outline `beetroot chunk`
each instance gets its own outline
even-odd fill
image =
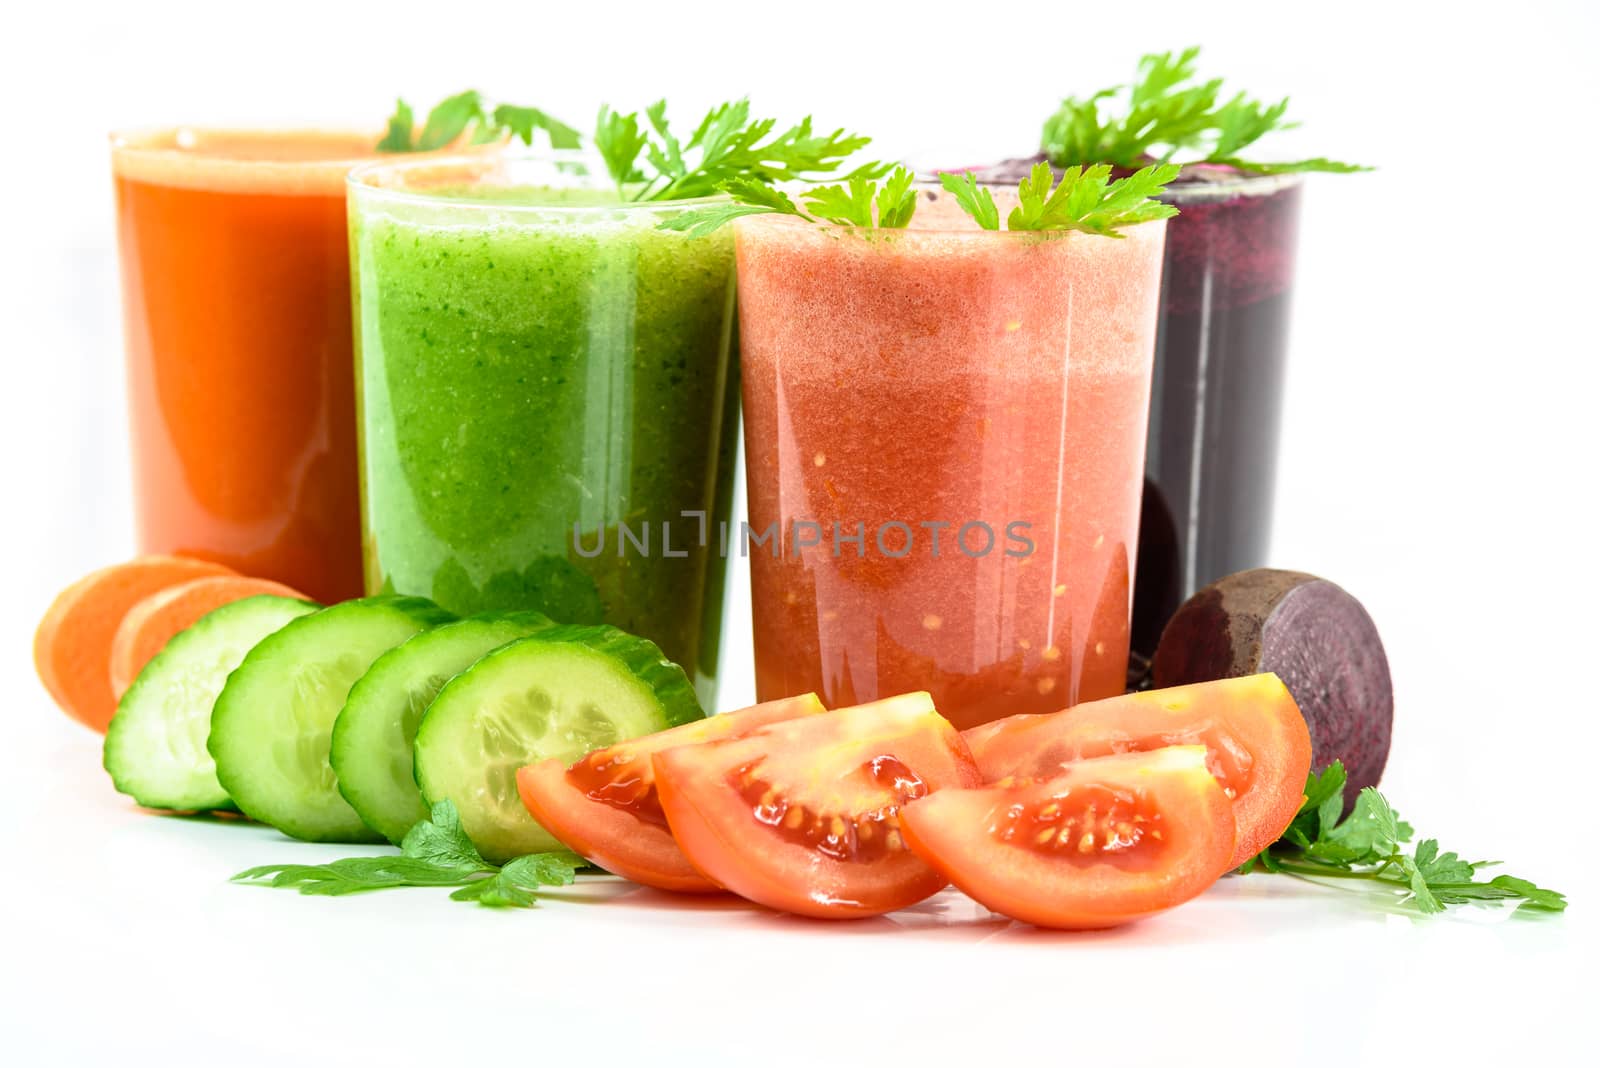
[[[1391,741],[1393,694],[1387,657],[1373,621],[1358,600],[1336,584],[1306,573],[1262,568],[1232,574],[1197,592],[1182,606],[1163,631],[1153,662],[1154,686],[1161,687],[1274,671],[1289,689],[1306,720],[1312,737],[1313,767],[1320,770],[1337,758],[1348,772],[1346,807],[1363,787],[1377,785],[1385,766]]]

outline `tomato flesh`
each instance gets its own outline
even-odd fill
[[[1124,695],[1074,706],[1060,713],[1013,716],[963,733],[987,782],[1008,777],[1043,779],[1076,761],[1115,754],[1148,752],[1175,745],[1204,745],[1208,767],[1234,805],[1238,834],[1235,865],[1258,853],[1281,835],[1298,811],[1311,761],[1310,733],[1291,695],[1275,674],[1261,674]]]
[[[873,916],[915,903],[943,888],[946,879],[908,851],[899,822],[902,807],[950,787],[977,785],[978,771],[958,733],[936,710],[927,693],[915,693],[768,726],[739,738],[668,750],[653,757],[660,802],[674,837],[689,860],[710,878],[748,899],[775,909],[824,919]]]
[[[943,791],[905,807],[901,825],[910,848],[970,896],[993,911],[1039,926],[1075,929],[1112,927],[1170,908],[1198,895],[1230,869],[1235,837],[1232,804],[1208,769],[1204,747],[1179,745],[1150,752],[1094,758],[1071,764],[1052,778]]]
[[[904,847],[898,831],[897,807],[928,794],[926,782],[893,756],[880,755],[866,762],[862,768],[868,781],[887,790],[888,801],[878,807],[850,817],[836,813],[810,812],[800,803],[791,803],[774,785],[762,779],[758,760],[735,770],[729,782],[749,805],[756,821],[770,827],[779,838],[839,860],[871,861]]]
[[[707,893],[723,888],[696,869],[678,848],[669,831],[657,795],[652,755],[665,749],[743,735],[766,725],[826,711],[813,693],[722,714],[592,752],[568,767],[553,759],[520,769],[517,776],[518,791],[531,816],[571,849],[609,871],[645,885],[676,892]]]

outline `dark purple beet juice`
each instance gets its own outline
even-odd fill
[[[1132,646],[1136,653],[1152,655],[1163,627],[1190,593],[1227,574],[1265,564],[1270,540],[1276,462],[1301,186],[1296,176],[1243,177],[1225,168],[1190,166],[1162,199],[1179,206],[1181,214],[1169,221],[1147,443],[1146,471],[1133,611]]]

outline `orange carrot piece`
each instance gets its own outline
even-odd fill
[[[214,609],[231,602],[258,595],[273,595],[308,600],[303,593],[275,581],[234,575],[221,575],[194,579],[153,593],[130,608],[116,631],[111,647],[109,668],[112,692],[119,700],[148,661],[162,649],[171,638]]]
[[[210,562],[174,556],[146,556],[94,572],[65,589],[50,606],[35,633],[34,660],[39,677],[52,698],[69,716],[103,734],[117,705],[112,691],[109,668],[112,642],[117,629],[129,608],[154,592],[198,577],[234,574],[230,569]]]

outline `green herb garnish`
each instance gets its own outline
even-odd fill
[[[1240,154],[1267,134],[1297,126],[1285,118],[1289,98],[1268,105],[1241,92],[1223,101],[1222,80],[1196,81],[1197,46],[1174,56],[1172,52],[1143,55],[1133,84],[1105,89],[1083,98],[1068,97],[1044,124],[1041,144],[1046,157],[1058,167],[1106,163],[1123,170],[1153,162],[1224,164],[1258,174],[1315,171],[1346,173],[1371,169],[1318,157],[1289,163],[1249,162]]]
[[[1320,878],[1362,879],[1393,886],[1405,903],[1426,914],[1444,911],[1448,906],[1516,901],[1521,910],[1556,912],[1566,909],[1565,895],[1509,875],[1498,875],[1484,882],[1477,879],[1479,869],[1495,865],[1493,861],[1464,861],[1454,852],[1441,852],[1437,839],[1424,839],[1409,853],[1401,847],[1412,840],[1413,830],[1374,787],[1362,790],[1348,816],[1342,816],[1346,771],[1337,760],[1320,774],[1313,772],[1307,780],[1305,799],[1295,819],[1280,840],[1239,868],[1241,875],[1256,871]]]
[[[1180,167],[1170,164],[1148,166],[1125,178],[1111,180],[1111,165],[1101,164],[1084,168],[1075,165],[1066,168],[1056,185],[1050,165],[1041,161],[1018,186],[1019,204],[1007,217],[1008,230],[1075,230],[1106,236],[1121,237],[1116,231],[1121,227],[1172,217],[1178,213],[1177,208],[1154,199],[1179,173]]]
[[[1152,165],[1124,178],[1112,179],[1110,165],[1067,168],[1058,184],[1048,163],[1040,162],[1018,186],[1018,205],[1006,217],[1008,231],[1053,231],[1072,230],[1119,238],[1119,228],[1177,215],[1177,208],[1154,199],[1181,170],[1177,165]],[[770,213],[793,215],[811,222],[826,222],[862,229],[902,229],[908,226],[917,207],[913,173],[897,166],[882,183],[858,171],[845,183],[811,188],[800,194],[803,210],[781,191],[752,178],[725,183],[720,187],[732,202],[695,209],[663,222],[661,228],[685,231],[697,237],[742,216]],[[999,211],[989,188],[979,185],[971,173],[943,173],[939,181],[983,230],[1000,230]]]
[[[251,868],[233,877],[235,881],[275,887],[292,887],[306,895],[333,896],[400,887],[458,887],[450,898],[491,907],[533,907],[541,887],[571,885],[588,862],[571,852],[555,852],[518,857],[499,866],[485,860],[465,833],[454,805],[448,800],[433,805],[430,817],[415,824],[404,838],[399,856],[345,858],[321,865],[270,865]]]
[[[430,151],[450,145],[465,135],[470,144],[487,143],[506,137],[515,137],[532,146],[536,130],[545,130],[553,148],[562,149],[578,148],[580,141],[579,132],[540,109],[507,104],[490,105],[477,90],[467,90],[445,99],[430,111],[420,134],[416,132],[413,111],[404,99],[397,100],[395,112],[388,121],[387,133],[377,146],[378,151],[396,153]]]
[[[916,212],[915,174],[904,167],[894,167],[882,181],[873,176],[883,165],[869,164],[848,175],[847,182],[811,187],[800,194],[804,207],[799,206],[785,193],[759,178],[743,177],[723,182],[718,189],[731,199],[726,203],[707,205],[678,214],[662,222],[659,228],[686,232],[691,236],[702,236],[741,216],[774,213],[791,215],[809,222],[825,222],[862,229],[905,229]]]
[[[939,175],[943,188],[955,196],[959,204],[983,229],[994,231],[999,229],[1000,223],[998,208],[989,189],[978,184],[974,175],[969,172],[944,172]]]
[[[594,143],[625,201],[688,199],[715,195],[726,185],[746,179],[768,184],[835,173],[844,160],[870,143],[871,139],[837,130],[825,136],[813,132],[810,117],[774,136],[775,119],[752,119],[747,98],[712,107],[686,142],[681,143],[670,131],[664,100],[647,107],[643,122],[637,113],[622,114],[602,106],[597,121]],[[882,173],[883,169],[861,171],[871,177]]]
[[[904,167],[896,167],[882,184],[860,173],[852,175],[847,183],[814,187],[801,196],[813,217],[834,223],[861,228],[904,229],[912,219],[916,205],[915,195],[911,188],[914,178],[913,173]]]

